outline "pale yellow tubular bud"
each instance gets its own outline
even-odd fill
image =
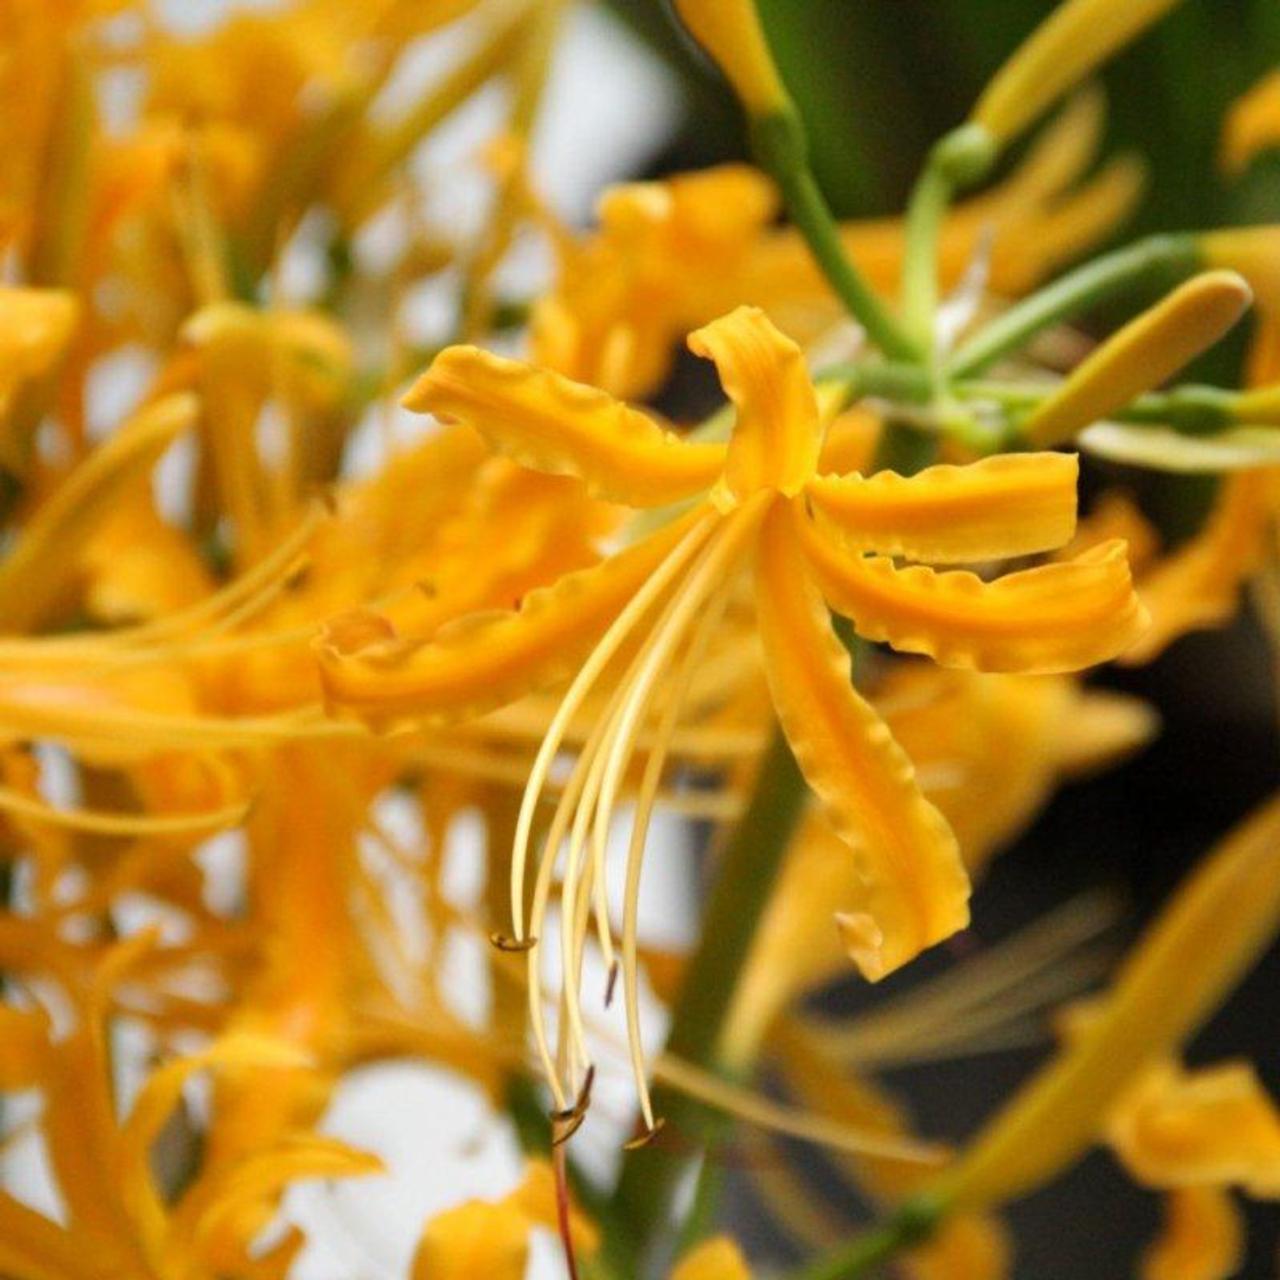
[[[1030,126],[1063,95],[1124,46],[1169,12],[1180,0],[1066,0],[1019,47],[990,82],[970,115],[970,121],[982,127],[1002,148]]]
[[[1012,1099],[927,1194],[949,1212],[989,1207],[1024,1195],[1068,1167],[1100,1136],[1112,1107],[1142,1069],[1179,1049],[1241,979],[1280,928],[1280,799],[1278,795],[1226,838],[1193,873],[1129,955],[1093,1023]]]
[[[675,7],[684,25],[719,67],[730,82],[748,114],[754,118],[771,116],[789,107],[789,99],[767,44],[754,0],[675,0]]]
[[[1028,441],[1040,448],[1069,441],[1084,427],[1123,408],[1139,395],[1159,385],[1218,340],[1237,322],[1252,301],[1252,293],[1244,278],[1231,271],[1209,271],[1186,282],[1114,334],[1086,358],[1057,389],[1030,415],[1023,429]]]

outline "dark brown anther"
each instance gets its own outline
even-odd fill
[[[509,953],[525,953],[533,949],[537,945],[538,939],[532,936],[522,939],[517,939],[499,932],[492,932],[489,936],[489,941],[497,950]]]
[[[624,1150],[631,1151],[642,1149],[650,1145],[665,1126],[665,1120],[659,1116],[649,1129],[624,1144]]]

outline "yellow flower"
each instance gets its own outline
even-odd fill
[[[745,166],[727,165],[650,182],[621,184],[608,190],[599,203],[599,229],[584,236],[560,225],[546,209],[537,209],[559,261],[554,289],[535,300],[529,325],[532,361],[625,398],[642,398],[657,389],[669,371],[676,344],[688,331],[743,303],[761,306],[781,329],[803,346],[843,322],[845,315],[796,229],[773,227],[779,196],[765,175]],[[1142,185],[1142,167],[1129,155],[1116,158],[1082,182],[1101,139],[1106,114],[1100,92],[1077,93],[1006,181],[954,209],[943,224],[939,249],[940,286],[951,289],[990,244],[990,288],[994,294],[1016,297],[1114,228],[1136,201]],[[891,294],[901,273],[905,236],[901,218],[844,222],[840,233],[846,252],[876,290]]]
[[[915,477],[822,474],[823,416],[799,352],[758,310],[743,308],[691,335],[691,349],[713,359],[738,416],[729,445],[682,441],[604,393],[470,347],[443,352],[406,399],[411,407],[465,422],[523,465],[580,477],[598,497],[652,508],[704,496],[681,516],[597,566],[526,598],[519,612],[483,618],[432,643],[396,639],[348,644],[336,633],[318,649],[331,702],[376,720],[457,718],[489,709],[577,672],[538,755],[525,796],[513,863],[512,901],[517,944],[530,947],[532,967],[560,841],[572,832],[563,893],[575,907],[561,939],[566,972],[575,972],[593,905],[605,958],[612,954],[602,895],[604,843],[627,765],[650,716],[660,724],[640,790],[623,922],[624,982],[635,1038],[635,892],[646,824],[686,682],[716,624],[738,572],[755,553],[757,618],[774,705],[804,774],[855,855],[862,901],[839,921],[849,952],[868,978],[880,978],[967,922],[967,879],[946,823],[921,793],[909,761],[870,704],[851,686],[848,655],[833,631],[824,599],[865,637],[960,668],[1049,672],[1073,670],[1110,657],[1131,643],[1144,625],[1121,544],[988,583],[970,572],[896,567],[893,557],[953,563],[1031,553],[1062,544],[1074,530],[1076,462],[1058,454],[1010,456],[963,467],[935,467]],[[534,811],[568,722],[607,671],[622,676],[559,804],[537,879],[530,925],[524,923],[525,872]],[[575,998],[566,1024],[574,1053],[585,1062]],[[556,1081],[535,1000],[534,1026],[550,1079]],[[560,1108],[573,1091],[556,1084]]]

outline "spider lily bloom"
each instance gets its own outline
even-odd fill
[[[756,309],[741,308],[690,336],[691,349],[712,359],[738,416],[728,445],[682,441],[606,394],[551,373],[467,347],[444,351],[405,399],[410,407],[467,423],[524,466],[580,476],[596,496],[645,508],[697,500],[682,515],[597,566],[527,597],[520,608],[426,643],[394,638],[348,645],[335,633],[317,648],[331,703],[374,720],[445,719],[476,714],[573,675],[539,753],[525,794],[513,857],[514,945],[529,947],[531,972],[561,841],[570,836],[563,894],[567,919],[561,940],[569,991],[565,1025],[574,1058],[585,1064],[574,984],[592,905],[606,960],[613,955],[603,898],[604,848],[624,773],[647,721],[658,724],[637,801],[624,905],[624,976],[638,1085],[645,1098],[636,1027],[636,898],[646,825],[684,692],[739,572],[754,555],[757,621],[774,705],[801,768],[851,852],[859,902],[840,919],[849,954],[875,980],[967,924],[968,881],[947,824],[920,791],[908,759],[873,708],[851,685],[849,657],[833,629],[824,599],[865,637],[960,668],[1060,672],[1107,659],[1130,644],[1144,624],[1121,544],[988,583],[970,572],[897,567],[893,556],[951,564],[1035,552],[1064,543],[1074,529],[1076,461],[1058,454],[1012,456],[961,467],[935,467],[914,477],[820,474],[824,424],[800,351]],[[605,675],[617,680],[609,707],[583,749],[551,824],[526,927],[524,894],[533,815],[569,722]],[[535,998],[534,1033],[561,1109],[571,1093],[557,1080]]]
[[[45,1217],[7,1193],[0,1194],[0,1264],[10,1274],[88,1280],[122,1274],[153,1280],[206,1280],[255,1268],[249,1254],[254,1240],[237,1232],[242,1203],[304,1178],[364,1176],[381,1171],[378,1160],[316,1133],[297,1131],[246,1156],[233,1168],[215,1174],[199,1168],[177,1197],[166,1196],[153,1169],[155,1143],[181,1099],[186,1082],[203,1071],[297,1068],[303,1061],[295,1051],[268,1038],[243,1035],[224,1036],[196,1055],[166,1062],[150,1073],[126,1114],[120,1115],[114,1095],[115,1044],[110,1032],[113,995],[155,951],[154,936],[141,933],[109,950],[87,980],[70,985],[65,994],[77,1020],[69,1034],[38,1047],[36,1084],[45,1102],[39,1120],[60,1198],[59,1222]],[[297,1251],[302,1239],[293,1231],[267,1254],[279,1265]]]

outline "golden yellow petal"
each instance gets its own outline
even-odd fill
[[[927,561],[959,563],[1035,553],[1063,545],[1075,531],[1078,459],[1066,453],[997,455],[965,466],[938,465],[908,477],[885,471],[870,475],[814,476],[804,488],[812,507],[846,548]]]
[[[1280,69],[1266,74],[1232,105],[1223,127],[1220,158],[1223,169],[1231,176],[1240,176],[1259,152],[1280,147]]]
[[[546,1160],[532,1160],[528,1164],[523,1182],[507,1198],[506,1203],[519,1208],[531,1222],[552,1230],[558,1229],[559,1218],[556,1197],[555,1175],[552,1167]],[[599,1231],[575,1203],[570,1204],[570,1230],[575,1250],[581,1255],[590,1255],[598,1249],[600,1241]]]
[[[851,853],[849,900],[832,904],[849,954],[866,976],[874,981],[904,964],[922,950],[967,926],[969,883],[949,827],[918,789],[912,765],[879,716],[852,686],[849,657],[833,630],[823,602],[804,570],[802,544],[795,527],[805,519],[791,504],[777,504],[767,517],[760,539],[757,587],[759,621],[770,687],[778,715],[801,769]]]
[[[1253,296],[1244,278],[1233,271],[1207,271],[1189,280],[1116,332],[1074,369],[1067,379],[1030,416],[1024,426],[1028,440],[1042,447],[1066,442],[1084,427],[1126,406],[1138,395],[1160,385],[1223,336],[1243,315]]]
[[[937,572],[922,565],[899,569],[885,557],[857,558],[836,549],[811,522],[802,522],[798,538],[818,584],[833,609],[851,619],[860,635],[903,651],[927,655],[943,665],[982,670],[1047,674],[1075,671],[1112,658],[1130,647],[1147,621],[1132,584],[1123,542],[1112,542],[1086,552],[1072,561],[1049,564],[987,582],[968,571]]]
[[[775,489],[792,497],[817,469],[822,434],[816,395],[799,346],[782,334],[759,308],[742,306],[689,335],[688,345],[693,352],[715,362],[723,389],[738,410],[722,478],[717,488],[718,501],[728,504],[744,500],[762,489]]]
[[[911,1280],[1001,1280],[1010,1275],[1013,1252],[1008,1233],[998,1219],[988,1215],[962,1214],[946,1219],[929,1243],[903,1255],[903,1272]]]
[[[701,508],[593,567],[566,575],[551,586],[531,591],[516,611],[470,615],[438,631],[426,642],[395,638],[387,624],[370,615],[330,623],[315,647],[327,695],[333,705],[377,722],[406,718],[445,720],[462,718],[494,709],[567,676],[579,664],[637,590],[694,525],[712,518]]]
[[[6,631],[23,631],[40,624],[63,599],[81,566],[84,549],[96,526],[107,519],[124,491],[153,465],[165,449],[198,419],[198,403],[193,395],[173,395],[144,408],[85,459],[31,516],[17,542],[0,565],[0,623]]]
[[[1280,1198],[1280,1113],[1249,1062],[1228,1062],[1189,1072],[1171,1063],[1150,1070],[1117,1108],[1108,1125],[1107,1140],[1131,1175],[1146,1185],[1163,1188],[1209,1184],[1241,1187],[1256,1198]]]
[[[670,1280],[750,1280],[750,1271],[738,1246],[729,1237],[717,1236],[704,1242],[688,1252],[678,1263],[670,1273]]]
[[[1143,1255],[1138,1273],[1142,1280],[1226,1280],[1237,1275],[1244,1255],[1244,1224],[1242,1215],[1228,1192],[1216,1186],[1180,1188],[1166,1198],[1165,1216],[1160,1234]]]
[[[1280,305],[1280,224],[1273,224],[1233,227],[1201,234],[1196,240],[1203,260],[1208,267],[1238,272],[1246,279],[1257,296],[1259,311],[1274,316]]]
[[[71,1229],[61,1226],[4,1192],[0,1192],[0,1271],[25,1280],[103,1280],[120,1261],[111,1257],[112,1251],[99,1239],[80,1236]]]
[[[473,1201],[436,1216],[428,1225],[420,1241],[411,1270],[412,1280],[473,1280],[481,1276],[495,1280],[524,1280],[528,1255],[529,1222],[523,1213],[510,1205]]]
[[[33,1087],[38,1083],[49,1041],[50,1025],[47,1016],[38,1009],[24,1010],[0,1004],[0,1088],[7,1092]]]
[[[640,507],[661,506],[708,489],[719,474],[725,458],[724,445],[686,441],[660,427],[653,419],[596,389],[570,380],[554,372],[500,357],[471,346],[454,346],[441,353],[403,399],[412,411],[430,413],[443,420],[462,422],[480,432],[492,446],[531,469],[582,478],[595,496]]]
[[[1151,618],[1151,626],[1122,657],[1130,666],[1153,660],[1178,638],[1190,632],[1225,625],[1236,616],[1244,583],[1261,567],[1272,522],[1272,498],[1276,485],[1275,473],[1259,471],[1234,474],[1223,481],[1214,507],[1201,531],[1139,578],[1139,591]]]

